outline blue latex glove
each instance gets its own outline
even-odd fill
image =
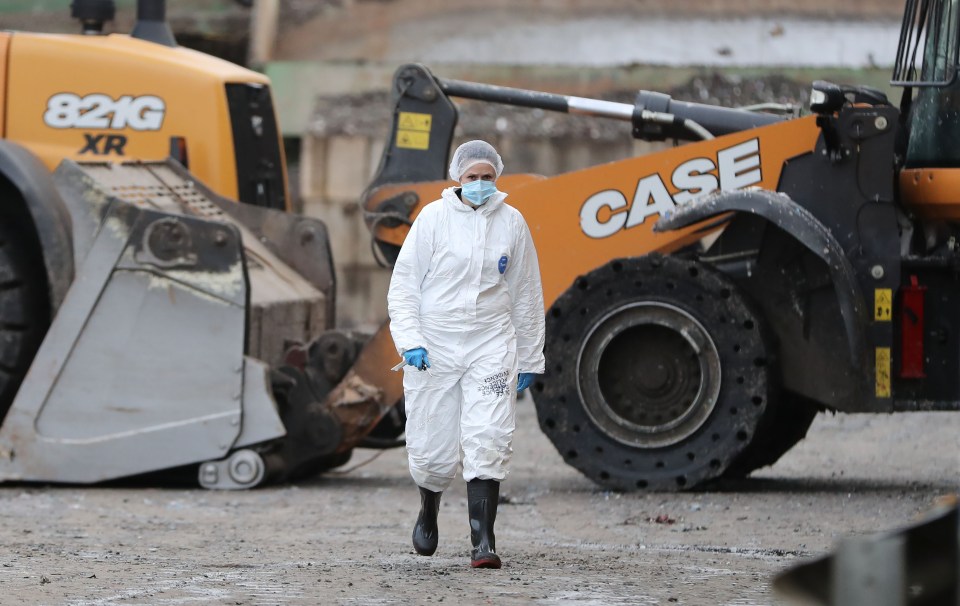
[[[425,370],[431,366],[427,355],[427,351],[421,347],[403,352],[403,356],[407,364],[415,367],[422,371]]]
[[[536,376],[535,373],[529,373],[521,372],[519,374],[517,388],[517,393],[521,392],[529,387],[533,381],[533,378]]]

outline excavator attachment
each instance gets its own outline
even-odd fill
[[[225,200],[205,188],[175,161],[129,164],[81,164],[66,160],[53,175],[56,187],[72,219],[76,276],[0,428],[0,480],[91,483],[189,466],[207,488],[244,488],[300,472],[334,466],[329,456],[352,445],[342,443],[343,426],[322,403],[326,395],[309,377],[310,357],[304,358],[299,374],[284,364],[288,349],[310,350],[309,344],[332,326],[335,283],[325,225],[316,220]]]

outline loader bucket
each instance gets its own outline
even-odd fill
[[[73,222],[76,276],[0,429],[0,480],[91,483],[198,464],[200,484],[213,488],[246,488],[263,482],[272,472],[264,450],[288,433],[271,389],[270,368],[280,364],[290,343],[307,343],[332,324],[334,281],[326,229],[319,221],[223,200],[202,186],[175,161],[123,165],[63,162],[53,177]],[[340,443],[315,445],[320,452],[332,452]]]

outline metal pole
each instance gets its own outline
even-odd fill
[[[510,105],[535,108],[566,113],[598,116],[628,121],[632,120],[634,109],[632,104],[620,103],[534,91],[455,80],[450,80],[437,78],[437,82],[444,93],[450,96],[487,101]]]

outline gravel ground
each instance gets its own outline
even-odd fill
[[[743,482],[706,491],[677,494],[619,494],[602,491],[565,464],[538,428],[531,400],[520,401],[514,470],[504,487],[497,528],[498,546],[506,564],[500,571],[468,569],[469,545],[464,483],[457,481],[444,497],[440,518],[441,544],[435,557],[416,556],[409,535],[419,504],[401,450],[386,451],[364,465],[377,452],[358,450],[346,470],[303,483],[244,492],[219,492],[148,487],[75,488],[28,486],[0,486],[0,529],[6,549],[0,559],[0,604],[430,604],[434,603],[475,604],[780,604],[770,587],[773,575],[802,559],[827,553],[840,537],[900,527],[928,511],[937,497],[958,491],[960,414],[930,413],[887,416],[823,416],[815,421],[808,438],[774,466]]]

